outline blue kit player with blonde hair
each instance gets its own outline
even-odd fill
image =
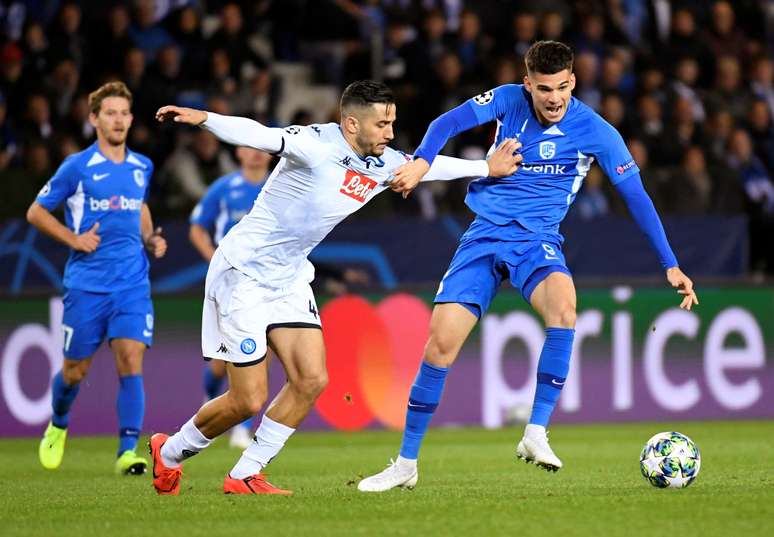
[[[451,135],[494,121],[498,122],[495,144],[510,137],[521,141],[522,166],[513,174],[503,178],[482,177],[470,184],[465,204],[477,215],[464,236],[438,289],[425,354],[409,396],[405,429],[399,457],[383,471],[359,482],[358,489],[365,492],[381,492],[397,487],[414,488],[418,479],[417,460],[420,447],[433,414],[440,401],[446,376],[471,330],[486,311],[500,284],[507,278],[544,320],[546,337],[537,367],[537,385],[530,420],[516,448],[517,457],[554,472],[563,466],[547,441],[546,429],[569,371],[576,316],[576,294],[570,271],[565,264],[559,227],[593,162],[597,161],[624,199],[632,215],[656,251],[669,283],[682,295],[681,308],[688,309],[698,302],[691,281],[680,269],[651,200],[642,185],[639,170],[618,132],[594,111],[570,95],[575,85],[572,49],[560,42],[544,41],[534,43],[525,55],[527,71],[523,84],[508,84],[480,94],[433,120],[413,160],[395,172],[394,190],[406,194],[415,188]]]
[[[43,467],[52,470],[59,467],[63,458],[71,407],[99,346],[106,338],[114,354],[119,380],[117,403],[119,442],[115,471],[122,474],[143,474],[148,462],[135,452],[144,417],[145,399],[142,372],[144,350],[151,345],[154,326],[146,249],[156,258],[164,255],[167,246],[160,229],[154,230],[146,199],[154,164],[146,157],[126,148],[126,138],[133,119],[131,112],[132,95],[123,82],[109,82],[89,95],[90,121],[97,133],[97,141],[83,151],[67,157],[27,211],[27,221],[43,232],[71,248],[64,274],[64,361],[62,369],[54,377],[52,387],[52,417],[39,446],[39,458]],[[50,213],[65,201],[65,225]]]

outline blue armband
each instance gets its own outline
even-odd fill
[[[651,199],[644,188],[639,174],[635,174],[615,185],[625,202],[633,218],[638,226],[647,237],[652,246],[656,250],[663,268],[667,269],[678,266],[677,260],[669,244],[662,224]]]
[[[443,114],[434,120],[430,125],[420,145],[414,153],[414,158],[421,158],[432,164],[434,159],[447,142],[449,138],[463,131],[477,126],[479,122],[468,101],[461,105]]]

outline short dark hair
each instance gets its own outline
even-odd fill
[[[525,62],[529,73],[554,74],[562,71],[568,69],[572,71],[574,56],[570,47],[561,42],[553,41],[538,41],[531,45],[525,55]]]
[[[382,103],[391,104],[395,102],[392,90],[383,83],[370,80],[360,80],[352,83],[347,86],[341,96],[340,105],[342,112],[347,108],[352,107],[366,107],[374,104],[378,104]]]

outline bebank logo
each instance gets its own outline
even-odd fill
[[[99,199],[95,198],[90,198],[90,210],[95,211],[123,210],[140,211],[143,201],[144,200],[137,198],[128,198],[122,195],[115,195],[108,198]]]
[[[409,391],[417,371],[429,330],[430,308],[421,300],[412,295],[402,293],[389,296],[376,305],[356,296],[344,296],[328,302],[320,313],[326,350],[330,383],[317,402],[316,410],[330,426],[343,430],[357,430],[376,422],[393,429],[401,429],[404,424]]]

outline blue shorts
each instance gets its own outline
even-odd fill
[[[501,283],[507,278],[529,304],[534,289],[552,272],[561,272],[571,276],[561,249],[561,237],[537,237],[518,225],[500,226],[477,217],[463,236],[449,267],[440,284],[434,303],[460,303],[480,318],[488,308]]]
[[[64,357],[75,360],[87,358],[93,355],[104,339],[127,338],[142,342],[149,347],[152,342],[154,321],[153,306],[150,295],[150,285],[108,293],[98,293],[74,289],[66,290],[63,301]]]

